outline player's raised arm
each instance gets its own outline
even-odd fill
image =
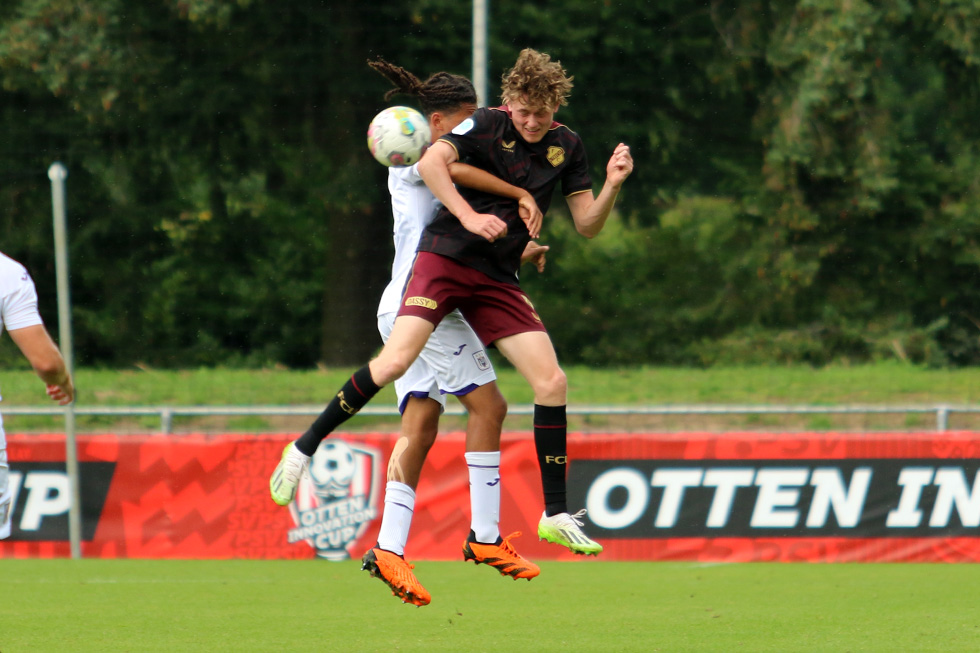
[[[477,213],[459,193],[453,183],[449,170],[449,165],[457,160],[455,148],[443,141],[437,141],[424,154],[418,165],[418,172],[430,190],[452,214],[456,216],[467,230],[492,242],[507,233],[506,223],[494,215]]]
[[[620,142],[615,149],[607,165],[606,171],[607,176],[598,197],[593,197],[591,192],[577,193],[566,198],[570,210],[577,230],[582,235],[590,239],[601,231],[613,207],[620,188],[633,169],[633,160],[628,146]]]

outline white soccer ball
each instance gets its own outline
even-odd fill
[[[386,109],[377,114],[370,124],[367,134],[368,147],[375,159],[386,166],[410,166],[418,161],[430,142],[431,134],[427,121],[421,113],[409,107],[395,106]]]
[[[346,496],[356,470],[356,462],[352,448],[345,442],[341,440],[328,440],[319,447],[309,464],[309,473],[318,494],[333,497]]]

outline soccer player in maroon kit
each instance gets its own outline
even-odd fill
[[[529,233],[514,200],[452,185],[448,165],[458,160],[488,171],[511,184],[529,190],[543,213],[549,207],[553,191],[559,183],[578,233],[590,239],[600,232],[609,216],[621,186],[634,167],[628,146],[618,144],[606,166],[606,179],[598,196],[593,195],[584,148],[579,136],[553,119],[560,105],[566,104],[572,85],[561,64],[532,49],[525,49],[502,81],[504,108],[481,109],[431,146],[419,164],[419,172],[443,207],[433,222],[427,227],[388,342],[376,358],[354,373],[314,423],[297,441],[288,445],[269,483],[275,495],[291,497],[303,469],[323,438],[360,409],[384,386],[403,375],[444,315],[458,308],[485,344],[493,344],[529,382],[535,395],[534,436],[544,495],[544,511],[538,525],[538,536],[578,553],[597,555],[603,548],[582,532],[584,509],[570,515],[566,503],[567,432],[566,409],[567,382],[545,328],[528,297],[521,291],[517,272],[525,244],[538,233]],[[463,544],[464,558],[481,563],[493,558],[502,543],[481,543],[470,537]]]

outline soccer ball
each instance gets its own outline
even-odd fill
[[[349,487],[355,475],[356,465],[354,454],[350,446],[344,441],[338,439],[328,441],[322,444],[315,453],[309,465],[309,473],[318,495],[337,497],[346,496]]]
[[[409,107],[395,106],[386,109],[377,114],[370,124],[367,134],[368,148],[376,160],[386,166],[410,166],[418,161],[429,144],[431,135],[427,120],[420,112]]]

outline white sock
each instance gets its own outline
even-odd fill
[[[470,484],[471,526],[477,541],[483,543],[495,543],[499,535],[500,493],[500,481],[499,468],[501,455],[499,451],[493,452],[466,452],[465,457],[468,467]]]
[[[378,547],[399,555],[404,555],[404,551],[407,541],[413,516],[416,495],[414,490],[408,485],[395,481],[388,481],[386,487],[382,522],[378,538]]]

